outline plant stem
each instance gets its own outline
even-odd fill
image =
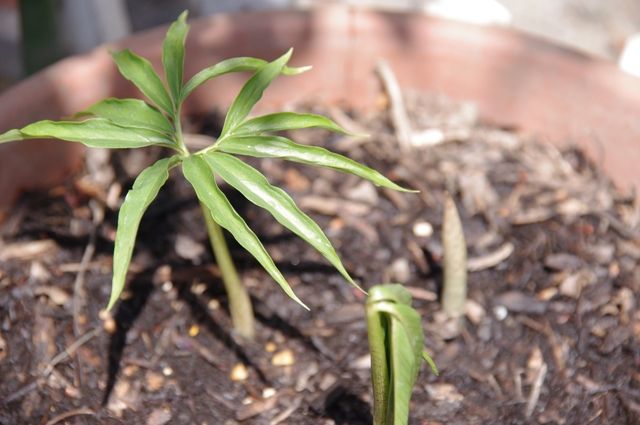
[[[385,425],[387,422],[389,398],[389,362],[387,350],[385,346],[385,342],[388,325],[387,319],[377,312],[375,308],[367,303],[366,311],[369,343],[371,358],[371,372],[374,401],[374,421],[374,425]]]
[[[213,220],[210,210],[201,202],[201,207],[203,212],[210,241],[216,260],[222,274],[222,278],[228,298],[230,311],[233,325],[236,332],[243,337],[249,340],[253,340],[255,336],[254,314],[249,296],[239,277],[234,264],[231,258],[227,244],[225,240],[222,228]]]

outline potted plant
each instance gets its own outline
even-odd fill
[[[369,73],[379,56],[384,56],[392,64],[403,86],[445,91],[454,97],[474,99],[484,118],[531,132],[541,132],[558,143],[570,135],[578,142],[587,143],[583,132],[585,124],[591,126],[594,134],[632,144],[633,126],[627,125],[633,117],[634,93],[624,93],[624,87],[634,81],[608,65],[502,29],[481,29],[421,17],[330,8],[322,11],[241,14],[244,26],[231,25],[240,15],[223,15],[202,20],[194,25],[193,37],[187,45],[187,55],[195,56],[195,62],[188,65],[185,75],[194,75],[197,69],[226,57],[249,55],[275,58],[293,44],[300,53],[298,64],[313,63],[318,80],[311,83],[292,77],[285,83],[277,82],[265,96],[260,114],[288,100],[312,96],[329,103],[342,101],[357,109],[371,108],[379,82]],[[38,119],[68,116],[105,97],[132,97],[134,89],[117,78],[103,78],[115,75],[108,51],[128,47],[149,57],[159,69],[159,41],[164,34],[163,29],[133,37],[117,46],[97,50],[86,56],[68,59],[9,91],[0,102],[2,129],[16,128]],[[220,83],[213,82],[184,104],[186,114],[209,110],[214,104],[226,109],[244,80],[231,77]],[[461,396],[443,382],[435,385],[431,382],[420,387],[421,394],[427,391],[436,403],[447,403],[443,409],[459,406]],[[621,162],[613,168],[620,185],[632,183],[636,175],[623,165],[636,150],[622,149],[627,155],[611,152]],[[328,330],[319,324],[318,333],[298,337],[325,356],[333,355],[316,336]],[[485,377],[499,398],[503,381],[473,372],[468,390],[473,390]],[[159,369],[168,381],[176,372],[134,360],[127,373],[141,373],[133,367]],[[178,338],[176,344],[183,352],[196,352],[203,348]],[[457,339],[438,354],[454,356],[462,343]],[[545,380],[546,366],[539,369],[526,390]],[[574,76],[589,74],[589,91],[576,82]],[[526,318],[522,322],[544,336],[545,328]],[[330,372],[321,369],[317,375],[327,374],[327,394],[333,395]],[[585,99],[602,98],[607,106],[593,105],[587,108]],[[17,171],[8,171],[19,158],[12,155],[3,171],[13,176]],[[265,395],[253,408],[267,408],[270,399]],[[10,143],[1,147],[0,158],[9,158]],[[215,364],[215,356],[200,351],[199,355]],[[437,40],[437,45],[421,42],[406,42],[410,40]],[[260,399],[255,389],[247,385],[253,399]],[[568,112],[563,120],[558,120],[558,109]],[[530,364],[540,363],[540,357],[532,355]],[[498,74],[502,83],[488,85]],[[432,299],[430,293],[418,292],[423,299]],[[343,393],[343,399],[353,401],[353,394]],[[243,393],[237,392],[232,399],[241,401]],[[161,406],[157,417],[172,406]],[[241,40],[233,47],[224,40]],[[154,383],[159,377],[149,374],[149,382]],[[455,43],[457,49],[446,49],[447,43]],[[444,379],[450,379],[449,369],[445,369]],[[225,401],[216,400],[216,406],[225,406]],[[28,163],[29,152],[20,163]],[[83,93],[79,99],[68,94]],[[291,393],[280,394],[289,401]],[[475,70],[471,79],[467,69]],[[592,383],[581,379],[579,385]],[[107,82],[96,86],[97,80]],[[543,360],[549,361],[545,350]],[[505,310],[496,308],[497,315]],[[289,362],[284,368],[295,367]]]

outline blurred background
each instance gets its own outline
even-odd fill
[[[117,39],[132,33],[171,21],[183,10],[189,8],[192,17],[241,10],[259,10],[288,8],[301,9],[332,3],[427,14],[476,24],[510,26],[599,57],[618,62],[626,71],[640,75],[640,36],[635,36],[640,30],[640,2],[636,0],[538,0],[534,2],[521,0],[261,0],[0,0],[0,91],[13,83],[62,57],[87,51],[101,43]]]

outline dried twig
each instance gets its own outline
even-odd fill
[[[474,272],[491,268],[497,266],[509,257],[514,252],[514,247],[512,243],[506,242],[496,250],[485,255],[471,258],[468,259],[467,266],[467,270]]]
[[[95,415],[95,411],[85,407],[74,409],[56,416],[44,424],[47,425],[54,425],[67,419],[75,416],[82,415]]]
[[[294,400],[287,409],[284,410],[273,418],[269,423],[269,425],[277,425],[287,420],[300,406],[302,401],[302,397],[298,397],[294,399]]]
[[[401,150],[405,153],[411,152],[412,147],[412,131],[401,90],[395,75],[387,62],[381,59],[377,62],[376,70],[381,79],[390,101],[391,112],[391,116],[395,130],[396,136]]]
[[[541,390],[548,368],[546,363],[543,363],[540,368],[537,375],[529,396],[527,403],[525,414],[525,418],[530,418],[534,410],[539,399],[540,394]]]

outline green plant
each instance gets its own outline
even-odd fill
[[[412,296],[402,285],[396,284],[376,285],[370,289],[366,305],[366,312],[369,342],[372,364],[371,368],[374,399],[374,425],[402,425],[408,423],[409,406],[412,390],[417,378],[423,358],[428,363],[435,374],[439,374],[434,362],[424,349],[424,337],[419,313],[411,307]]]
[[[144,213],[168,178],[171,170],[180,165],[184,175],[195,190],[202,207],[211,244],[222,273],[234,326],[240,335],[250,338],[254,336],[253,315],[248,295],[241,283],[229,254],[221,227],[227,230],[255,258],[290,297],[306,308],[287,282],[257,237],[233,208],[216,182],[216,177],[221,178],[255,204],[267,210],[283,225],[318,250],[350,283],[357,286],[344,267],[330,242],[318,225],[298,208],[286,192],[270,184],[260,172],[241,160],[236,156],[271,157],[338,170],[365,178],[380,186],[406,191],[377,172],[345,157],[319,147],[305,146],[272,134],[280,131],[316,127],[339,133],[346,132],[328,118],[319,115],[284,112],[248,118],[250,112],[272,80],[280,74],[295,75],[309,69],[287,67],[291,50],[272,62],[246,57],[228,59],[199,72],[183,84],[187,11],[170,26],[164,41],[162,54],[165,82],[155,72],[150,62],[128,50],[113,53],[113,57],[121,74],[135,85],[152,103],[134,99],[107,99],[97,103],[78,115],[74,121],[40,121],[0,135],[0,143],[26,139],[53,138],[100,148],[142,148],[156,145],[168,148],[174,155],[158,161],[140,174],[127,194],[120,210],[114,252],[112,290],[108,308],[113,306],[123,290],[139,224]],[[253,72],[229,108],[219,137],[212,145],[192,154],[184,143],[181,123],[181,105],[198,86],[215,77],[240,70]]]

